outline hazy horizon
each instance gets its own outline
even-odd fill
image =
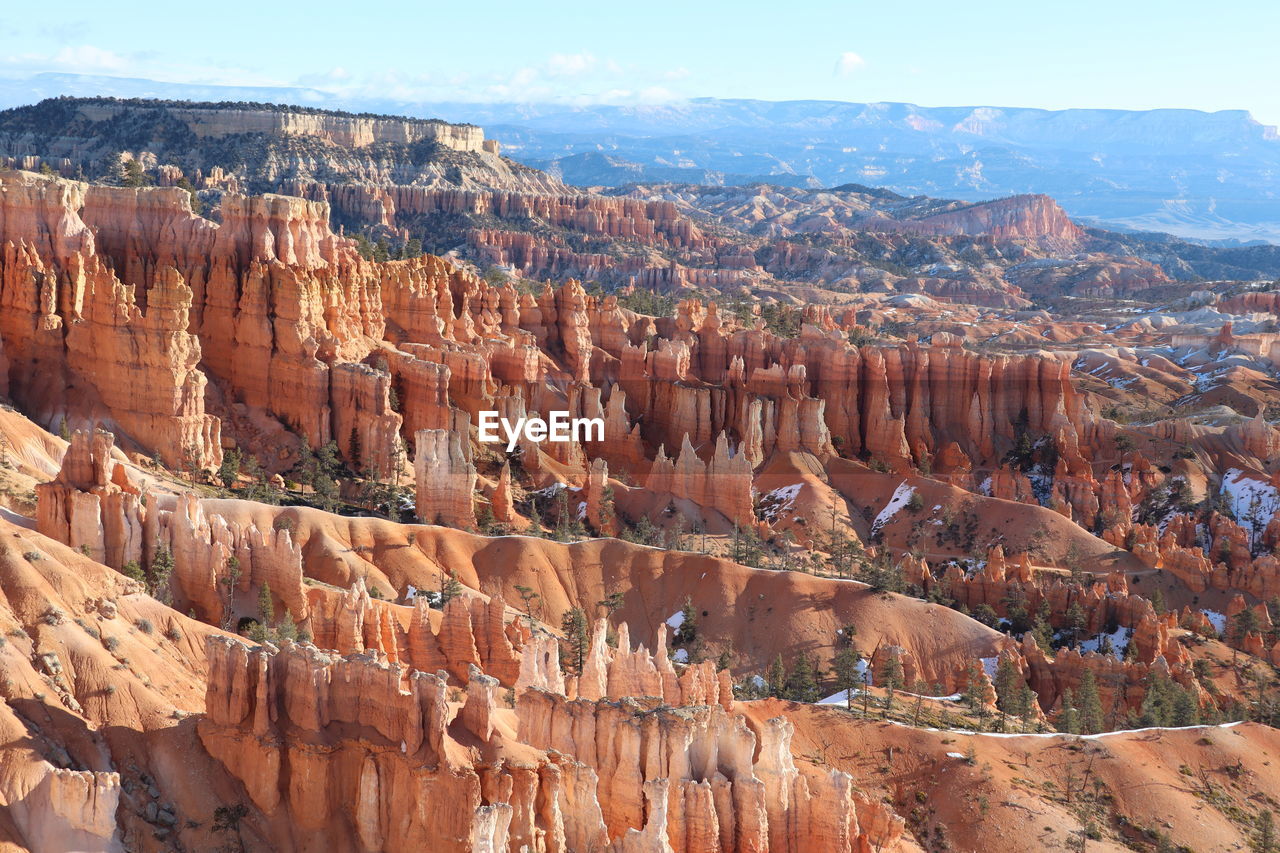
[[[932,106],[976,105],[1045,109],[1149,109],[1246,110],[1263,124],[1280,124],[1280,95],[1271,84],[1280,69],[1270,38],[1280,27],[1280,7],[1251,0],[1230,0],[1211,9],[1189,2],[1162,4],[1158,17],[1136,4],[1077,2],[1069,15],[1029,9],[1013,0],[992,0],[979,10],[942,2],[918,3],[907,27],[896,10],[874,5],[807,0],[780,14],[772,4],[741,3],[729,8],[656,0],[643,13],[579,2],[560,4],[554,13],[504,0],[487,3],[481,19],[471,7],[428,2],[407,10],[392,0],[372,0],[341,20],[288,7],[227,0],[214,17],[147,0],[123,15],[103,15],[98,4],[68,0],[55,23],[27,18],[0,23],[0,75],[14,82],[45,71],[181,84],[316,89],[345,97],[420,101],[600,103],[636,104],[677,102],[693,98],[911,103]]]

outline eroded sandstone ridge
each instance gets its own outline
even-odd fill
[[[654,703],[652,699],[572,700],[535,685],[521,690],[512,711],[502,707],[497,682],[472,665],[461,707],[450,704],[444,679],[367,655],[338,657],[287,642],[280,651],[248,648],[232,639],[209,638],[210,678],[201,742],[244,784],[255,805],[304,848],[321,842],[351,850],[475,850],[737,851],[873,850],[894,846],[902,827],[877,804],[855,793],[849,775],[836,770],[802,774],[790,756],[791,725],[778,717],[757,730],[718,704]],[[870,834],[860,827],[860,814],[875,829]]]
[[[506,161],[472,128],[283,110],[172,107],[174,157],[161,160],[143,132],[135,151],[104,151],[85,129],[135,120],[150,107],[75,102],[68,135],[27,140],[63,151],[64,160],[22,160],[57,171],[106,154],[139,170],[94,184],[23,172],[0,172],[0,388],[15,405],[0,407],[0,727],[10,735],[0,778],[0,833],[31,849],[431,849],[541,851],[1036,849],[1098,836],[1115,845],[1210,829],[1223,849],[1247,842],[1273,789],[1275,690],[1268,665],[1280,662],[1280,445],[1274,293],[1179,289],[1152,262],[1095,252],[1097,238],[1038,195],[971,205],[866,191],[651,187],[588,194]],[[542,417],[556,411],[604,421],[604,435],[559,442],[480,440],[481,416]],[[263,161],[229,172],[202,159],[244,132],[262,136]],[[1125,764],[1169,783],[1129,796]],[[1163,311],[1107,307],[1118,292]],[[441,256],[406,250],[434,233]],[[1113,789],[1080,788],[1086,769]]]

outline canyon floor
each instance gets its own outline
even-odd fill
[[[1074,224],[1046,195],[965,204],[849,185],[828,190],[655,184],[583,190],[508,160],[479,127],[262,105],[65,99],[0,113],[0,332],[0,846],[6,850],[637,851],[1274,851],[1280,751],[1280,290],[1265,278],[1265,252],[1137,242]],[[559,412],[602,422],[604,433],[564,442],[484,442],[480,418],[491,411],[510,421]]]

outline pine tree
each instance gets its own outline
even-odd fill
[[[1022,690],[1022,698],[1020,702],[1020,709],[1019,718],[1024,732],[1028,730],[1035,715],[1038,698],[1034,690],[1025,685]]]
[[[476,527],[479,533],[489,535],[493,530],[495,523],[495,517],[492,510],[492,506],[490,502],[484,501],[479,503],[478,509],[476,511]]]
[[[769,696],[773,698],[784,698],[788,679],[786,668],[781,655],[779,653],[770,666],[766,675]]]
[[[541,596],[531,588],[523,585],[516,585],[515,588],[520,597],[525,609],[529,627],[532,628],[534,620],[533,611],[533,606]]]
[[[994,684],[997,696],[997,706],[1002,713],[1021,718],[1025,710],[1024,706],[1025,698],[1023,690],[1025,685],[1021,672],[1009,657],[1003,657],[999,664]]]
[[[1176,689],[1174,694],[1171,721],[1172,726],[1192,726],[1199,724],[1199,709],[1193,693],[1180,685],[1175,685]]]
[[[525,531],[525,535],[536,538],[543,538],[543,533],[542,520],[537,507],[536,499],[531,499],[529,517],[529,524]]]
[[[574,607],[563,614],[561,622],[562,630],[565,636],[566,652],[563,656],[569,671],[576,675],[581,675],[589,648],[588,621],[585,613],[580,607]]]
[[[262,625],[266,628],[270,628],[275,624],[274,607],[271,590],[268,583],[264,582],[260,590],[258,600],[258,607]]]
[[[291,614],[286,610],[275,629],[274,634],[278,640],[286,640],[297,641],[299,638],[299,632],[295,622]]]
[[[350,432],[349,441],[348,459],[350,464],[350,468],[354,471],[359,471],[365,468],[362,445],[357,427],[353,425]]]
[[[962,695],[962,701],[981,719],[985,719],[988,714],[986,703],[988,698],[986,690],[986,682],[981,664],[975,661],[970,663],[967,672],[967,681],[965,689]]]
[[[1037,617],[1032,626],[1031,632],[1035,641],[1040,648],[1047,653],[1053,652],[1053,631],[1051,626],[1047,620]]]
[[[1061,711],[1058,722],[1059,731],[1075,734],[1079,734],[1081,730],[1079,711],[1074,702],[1072,691],[1068,688],[1063,691],[1061,702]]]
[[[451,569],[447,575],[441,574],[440,605],[442,611],[450,600],[462,594],[463,590],[463,586],[457,579],[455,570]]]
[[[818,697],[817,673],[813,662],[807,653],[801,652],[798,656],[795,664],[788,676],[786,684],[786,695],[789,700],[800,702],[816,702]]]
[[[995,610],[991,605],[984,602],[975,607],[972,614],[973,618],[981,623],[990,627],[995,627],[999,621],[999,617]]]
[[[233,447],[225,452],[222,463],[219,468],[219,478],[227,488],[233,487],[240,470],[242,462],[242,454],[239,449]]]
[[[886,691],[886,698],[885,702],[886,714],[892,709],[895,691],[901,688],[903,681],[903,668],[897,652],[890,652],[885,658],[878,676],[878,680],[884,687]]]
[[[1103,711],[1095,679],[1092,670],[1086,670],[1080,684],[1079,695],[1080,728],[1082,733],[1089,734],[1100,733],[1104,728],[1104,722]]]
[[[608,594],[603,600],[597,602],[597,606],[603,608],[606,612],[606,618],[612,619],[614,613],[624,605],[624,598],[623,593],[616,591]]]
[[[612,486],[607,484],[601,495],[599,515],[601,530],[596,531],[599,535],[617,529],[617,517],[615,505],[615,494]]]
[[[854,693],[860,682],[859,664],[861,660],[861,654],[851,646],[846,646],[835,653],[832,665],[837,688],[845,692],[847,708],[852,711]]]
[[[672,640],[674,645],[688,645],[696,639],[697,633],[697,613],[688,597],[681,610],[681,621],[679,627],[675,629]]]
[[[121,568],[121,573],[133,580],[146,584],[146,576],[138,562],[132,560],[125,563]]]
[[[225,589],[225,597],[223,601],[223,612],[220,627],[224,630],[230,630],[234,622],[235,589],[238,581],[242,574],[239,557],[231,556],[226,559],[225,566],[227,574],[218,581]],[[161,554],[157,551],[157,556],[153,560],[153,573],[155,570],[155,564]],[[173,558],[169,557],[170,565]]]
[[[1066,612],[1066,619],[1067,625],[1071,633],[1071,647],[1076,647],[1080,641],[1081,635],[1087,623],[1087,616],[1078,601],[1073,601]]]
[[[1137,644],[1132,641],[1132,637],[1131,636],[1127,638],[1127,643],[1122,658],[1127,662],[1133,662],[1137,661],[1138,651]]]
[[[160,548],[154,553],[151,564],[150,579],[148,585],[148,592],[159,601],[165,604],[171,604],[170,576],[174,567],[174,562],[172,554],[168,549]]]
[[[1274,853],[1277,849],[1277,838],[1272,811],[1262,811],[1256,819],[1256,824],[1253,842],[1253,849],[1258,853]]]
[[[1246,608],[1235,615],[1232,620],[1231,635],[1237,644],[1241,644],[1247,635],[1258,631],[1261,625],[1261,621],[1256,611],[1252,608]]]

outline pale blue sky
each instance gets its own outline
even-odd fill
[[[1280,30],[1280,2],[1222,0],[1217,3],[1077,0],[1067,3],[992,0],[988,2],[737,2],[556,2],[398,2],[290,3],[253,0],[112,4],[63,0],[42,12],[29,7],[0,23],[0,77],[52,71],[146,77],[163,81],[303,86],[424,100],[659,101],[695,96],[912,102],[930,106],[981,105],[1046,107],[1247,109],[1265,123],[1280,124],[1280,67],[1276,43]]]

